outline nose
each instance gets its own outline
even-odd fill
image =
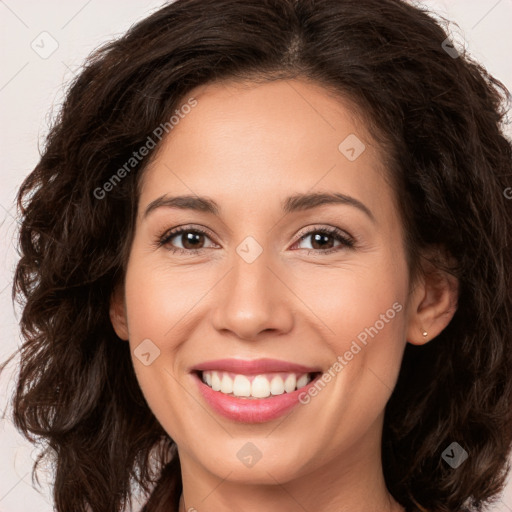
[[[266,335],[276,336],[288,332],[292,329],[294,320],[292,303],[293,295],[279,271],[271,267],[271,263],[266,255],[266,250],[251,264],[236,254],[233,259],[233,264],[229,272],[216,288],[215,310],[213,314],[214,327],[220,332],[230,332],[238,338],[245,340],[257,340]]]

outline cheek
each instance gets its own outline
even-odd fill
[[[336,394],[354,405],[353,414],[361,414],[363,410],[375,410],[371,407],[362,407],[362,404],[379,404],[383,407],[396,383],[405,346],[406,318],[405,314],[408,282],[407,266],[398,261],[397,255],[385,255],[381,252],[361,263],[334,269],[318,269],[307,279],[297,280],[297,293],[304,301],[317,319],[316,323],[324,333],[323,341],[329,348],[332,372],[335,377]],[[342,414],[336,409],[332,415]]]
[[[379,330],[388,331],[391,323],[395,324],[395,328],[403,326],[404,316],[395,310],[404,309],[407,295],[407,277],[405,267],[401,270],[388,259],[374,257],[363,264],[359,262],[339,268],[320,268],[312,270],[308,276],[295,279],[294,291],[306,303],[312,314],[324,324],[326,335],[338,349],[343,349],[347,339],[355,339],[358,334],[376,323]],[[393,307],[396,302],[401,306]]]
[[[172,349],[172,341],[177,338],[175,333],[180,331],[188,316],[193,313],[194,308],[211,287],[208,280],[208,274],[204,272],[200,273],[193,266],[174,269],[167,264],[156,263],[149,258],[138,258],[136,254],[127,270],[126,283],[126,291],[127,313],[130,335],[133,340],[148,338],[166,342],[167,349]]]
[[[189,337],[195,328],[194,319],[195,307],[206,292],[208,287],[203,275],[199,278],[192,268],[171,271],[168,265],[163,265],[135,253],[130,258],[125,281],[125,291],[130,347],[137,380],[149,406],[171,436],[179,437],[181,418],[180,411],[183,407],[183,390],[176,377],[181,373],[179,354],[180,345]],[[172,417],[174,421],[166,421]]]

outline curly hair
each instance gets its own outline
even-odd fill
[[[123,279],[132,238],[141,177],[150,157],[140,160],[107,194],[97,192],[171,114],[194,87],[220,80],[310,79],[356,104],[376,139],[385,149],[406,235],[409,271],[423,272],[425,248],[436,247],[447,257],[432,260],[436,266],[455,275],[460,282],[458,308],[448,327],[434,340],[422,346],[406,345],[398,382],[386,407],[383,434],[383,471],[389,491],[404,507],[426,511],[482,510],[502,490],[509,468],[507,457],[512,441],[512,202],[505,194],[512,184],[512,145],[502,132],[510,93],[462,48],[446,52],[447,30],[423,8],[392,0],[176,0],[133,26],[125,35],[95,51],[70,86],[63,107],[52,125],[39,163],[23,182],[17,197],[21,223],[13,298],[22,304],[19,376],[12,402],[15,426],[30,440],[44,442],[44,455],[55,462],[54,499],[57,512],[120,511],[133,499],[135,484],[149,496],[144,511],[155,512],[178,502],[182,484],[176,446],[153,415],[139,388],[127,345],[116,336],[109,317],[110,294]],[[470,454],[458,469],[449,468],[440,455],[454,441]]]

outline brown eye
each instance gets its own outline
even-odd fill
[[[193,253],[209,247],[205,244],[210,238],[206,233],[199,229],[183,228],[178,228],[173,230],[169,231],[160,238],[159,243],[160,246],[164,246],[173,252]]]
[[[338,251],[343,248],[350,248],[354,247],[354,240],[347,234],[346,234],[337,228],[323,228],[321,229],[314,229],[302,235],[297,243],[300,244],[306,240],[310,240],[311,248],[304,248],[314,252],[327,253]]]
[[[313,235],[307,235],[311,236],[312,244],[311,244],[314,249],[326,249],[334,247],[334,237],[328,234],[321,233],[317,233]]]
[[[188,249],[194,249],[201,248],[204,242],[205,235],[201,233],[188,231],[181,234],[180,237],[180,241],[182,242],[183,248]]]

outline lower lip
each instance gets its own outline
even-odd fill
[[[212,409],[221,415],[231,420],[243,423],[261,423],[273,420],[278,418],[285,414],[299,404],[299,396],[313,386],[318,377],[315,378],[305,386],[293,392],[260,399],[240,398],[227,395],[218,391],[215,391],[203,382],[198,374],[192,374],[199,385],[199,390],[206,401]]]

